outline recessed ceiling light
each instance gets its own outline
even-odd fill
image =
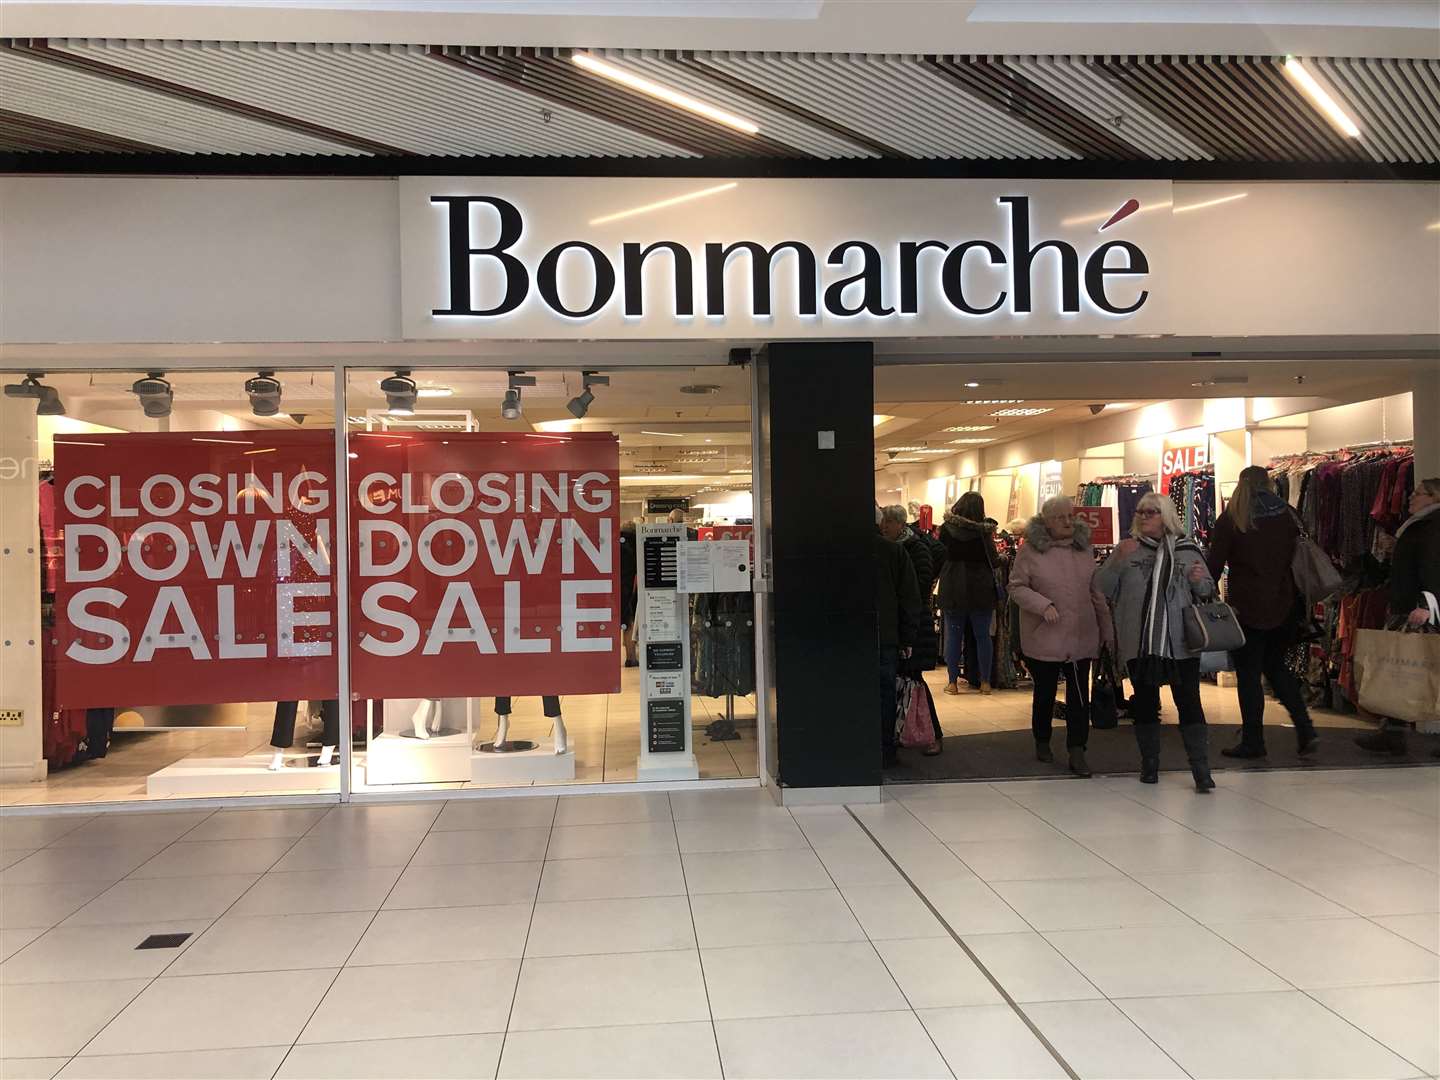
[[[974,405],[1006,405],[1023,404],[1025,399],[968,399],[961,404]]]
[[[991,430],[996,425],[958,425],[945,428],[944,431],[951,433],[970,432]]]
[[[877,428],[883,424],[895,418],[891,415],[875,414],[873,416],[873,426]]]
[[[417,392],[419,398],[437,398],[453,396],[454,392],[453,388],[447,387],[420,387]]]
[[[920,445],[900,445],[885,448],[886,452],[894,453],[897,452],[914,452],[924,448]]]
[[[574,63],[588,71],[620,83],[626,86],[750,135],[758,134],[759,128],[757,124],[648,79],[584,53],[577,53],[571,56]]]
[[[994,411],[989,415],[997,417],[1024,417],[1040,415],[1054,410],[1050,408],[1040,407],[1026,407],[1022,408],[1006,408]]]
[[[981,444],[993,441],[993,438],[987,437],[964,437],[950,440],[951,444]]]

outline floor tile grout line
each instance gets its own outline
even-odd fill
[[[559,797],[553,807],[545,848],[540,860],[540,871],[536,879],[535,890],[530,903],[530,914],[516,969],[515,981],[496,1060],[494,1077],[498,1078],[503,1062],[518,995],[527,957],[529,938],[532,932],[539,902],[539,895],[549,851],[559,814]]]
[[[955,930],[854,811],[851,807],[846,806],[846,811],[868,836],[905,882],[954,941],[977,967],[1013,1012],[1038,1040],[1071,1080],[1080,1080],[1079,1075],[997,979]]]
[[[876,942],[865,928],[849,899],[820,854],[792,812],[790,816],[810,844],[810,850],[831,882],[833,888],[838,894],[861,930],[877,959],[890,977],[897,990],[934,1049],[940,1060],[954,1079],[954,1070],[936,1042],[934,1036],[919,1015],[918,1011],[881,952]],[[917,940],[913,939],[888,939],[893,940]],[[941,940],[932,938],[919,940]],[[855,886],[861,888],[868,886]]]
[[[290,1055],[299,1044],[299,1040],[344,972],[350,960],[384,908],[384,904],[397,886],[400,879],[413,860],[414,856],[430,833],[448,801],[438,802],[438,808],[418,841],[414,850],[387,892],[379,907],[373,912],[365,927],[357,937],[355,943],[345,958],[336,969],[334,975],[325,989],[317,998],[314,1006],[302,1024],[297,1028],[295,1037],[271,1074],[272,1080],[283,1068]],[[306,836],[332,814],[348,812],[342,804],[332,808],[307,831]],[[431,805],[429,804],[409,804],[413,805]],[[321,968],[307,970],[325,970]]]
[[[1316,997],[1311,991],[1298,988],[1295,988],[1303,995],[1356,1031],[1363,1037],[1368,1039],[1397,1058],[1418,1069],[1421,1075],[1428,1075],[1428,1070],[1419,1066],[1398,1049],[1390,1046],[1382,1041],[1375,1035],[1366,1031],[1353,1021]],[[1422,984],[1380,984],[1385,986],[1394,985],[1431,985],[1428,981]]]
[[[707,1007],[721,1080],[725,1078],[725,1063],[719,1040],[707,979],[705,973],[704,955],[700,945],[698,927],[693,908],[693,898],[689,888],[685,865],[684,853],[681,849],[678,831],[678,822],[675,817],[672,793],[666,792],[665,797],[675,838],[677,858],[685,891],[685,896],[695,940],[695,950],[707,1003]]]

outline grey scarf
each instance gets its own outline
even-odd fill
[[[1159,540],[1141,536],[1139,544],[1156,552],[1155,563],[1147,588],[1144,604],[1139,656],[1165,658],[1174,657],[1168,625],[1168,587],[1174,564],[1175,538],[1167,534]]]

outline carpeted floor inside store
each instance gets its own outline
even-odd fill
[[[887,784],[1067,775],[1064,724],[1055,720],[1051,743],[1056,759],[1051,765],[1036,761],[1030,726],[1031,692],[1029,686],[982,695],[964,686],[961,696],[943,695],[944,671],[927,674],[945,735],[943,754],[927,758],[917,750],[901,750],[898,766],[885,772]],[[1315,710],[1312,715],[1321,733],[1321,746],[1316,756],[1303,762],[1296,752],[1294,732],[1282,707],[1272,700],[1266,702],[1267,758],[1243,762],[1223,757],[1219,750],[1238,741],[1239,713],[1235,689],[1205,683],[1201,689],[1210,735],[1212,770],[1314,767],[1325,768],[1384,767],[1421,764],[1440,765],[1432,752],[1440,748],[1440,735],[1408,734],[1406,755],[1382,756],[1366,752],[1353,743],[1354,735],[1375,730],[1377,725],[1358,716]],[[1132,725],[1123,720],[1115,730],[1091,731],[1086,759],[1096,774],[1137,774],[1140,766]],[[1162,770],[1188,770],[1173,707],[1162,691]]]

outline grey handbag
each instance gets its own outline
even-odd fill
[[[1190,606],[1186,609],[1183,620],[1184,640],[1190,652],[1201,653],[1239,650],[1245,643],[1245,636],[1233,609],[1226,603],[1218,600]]]
[[[1342,577],[1326,554],[1303,531],[1298,535],[1291,563],[1292,578],[1308,609],[1338,592],[1342,584]]]

